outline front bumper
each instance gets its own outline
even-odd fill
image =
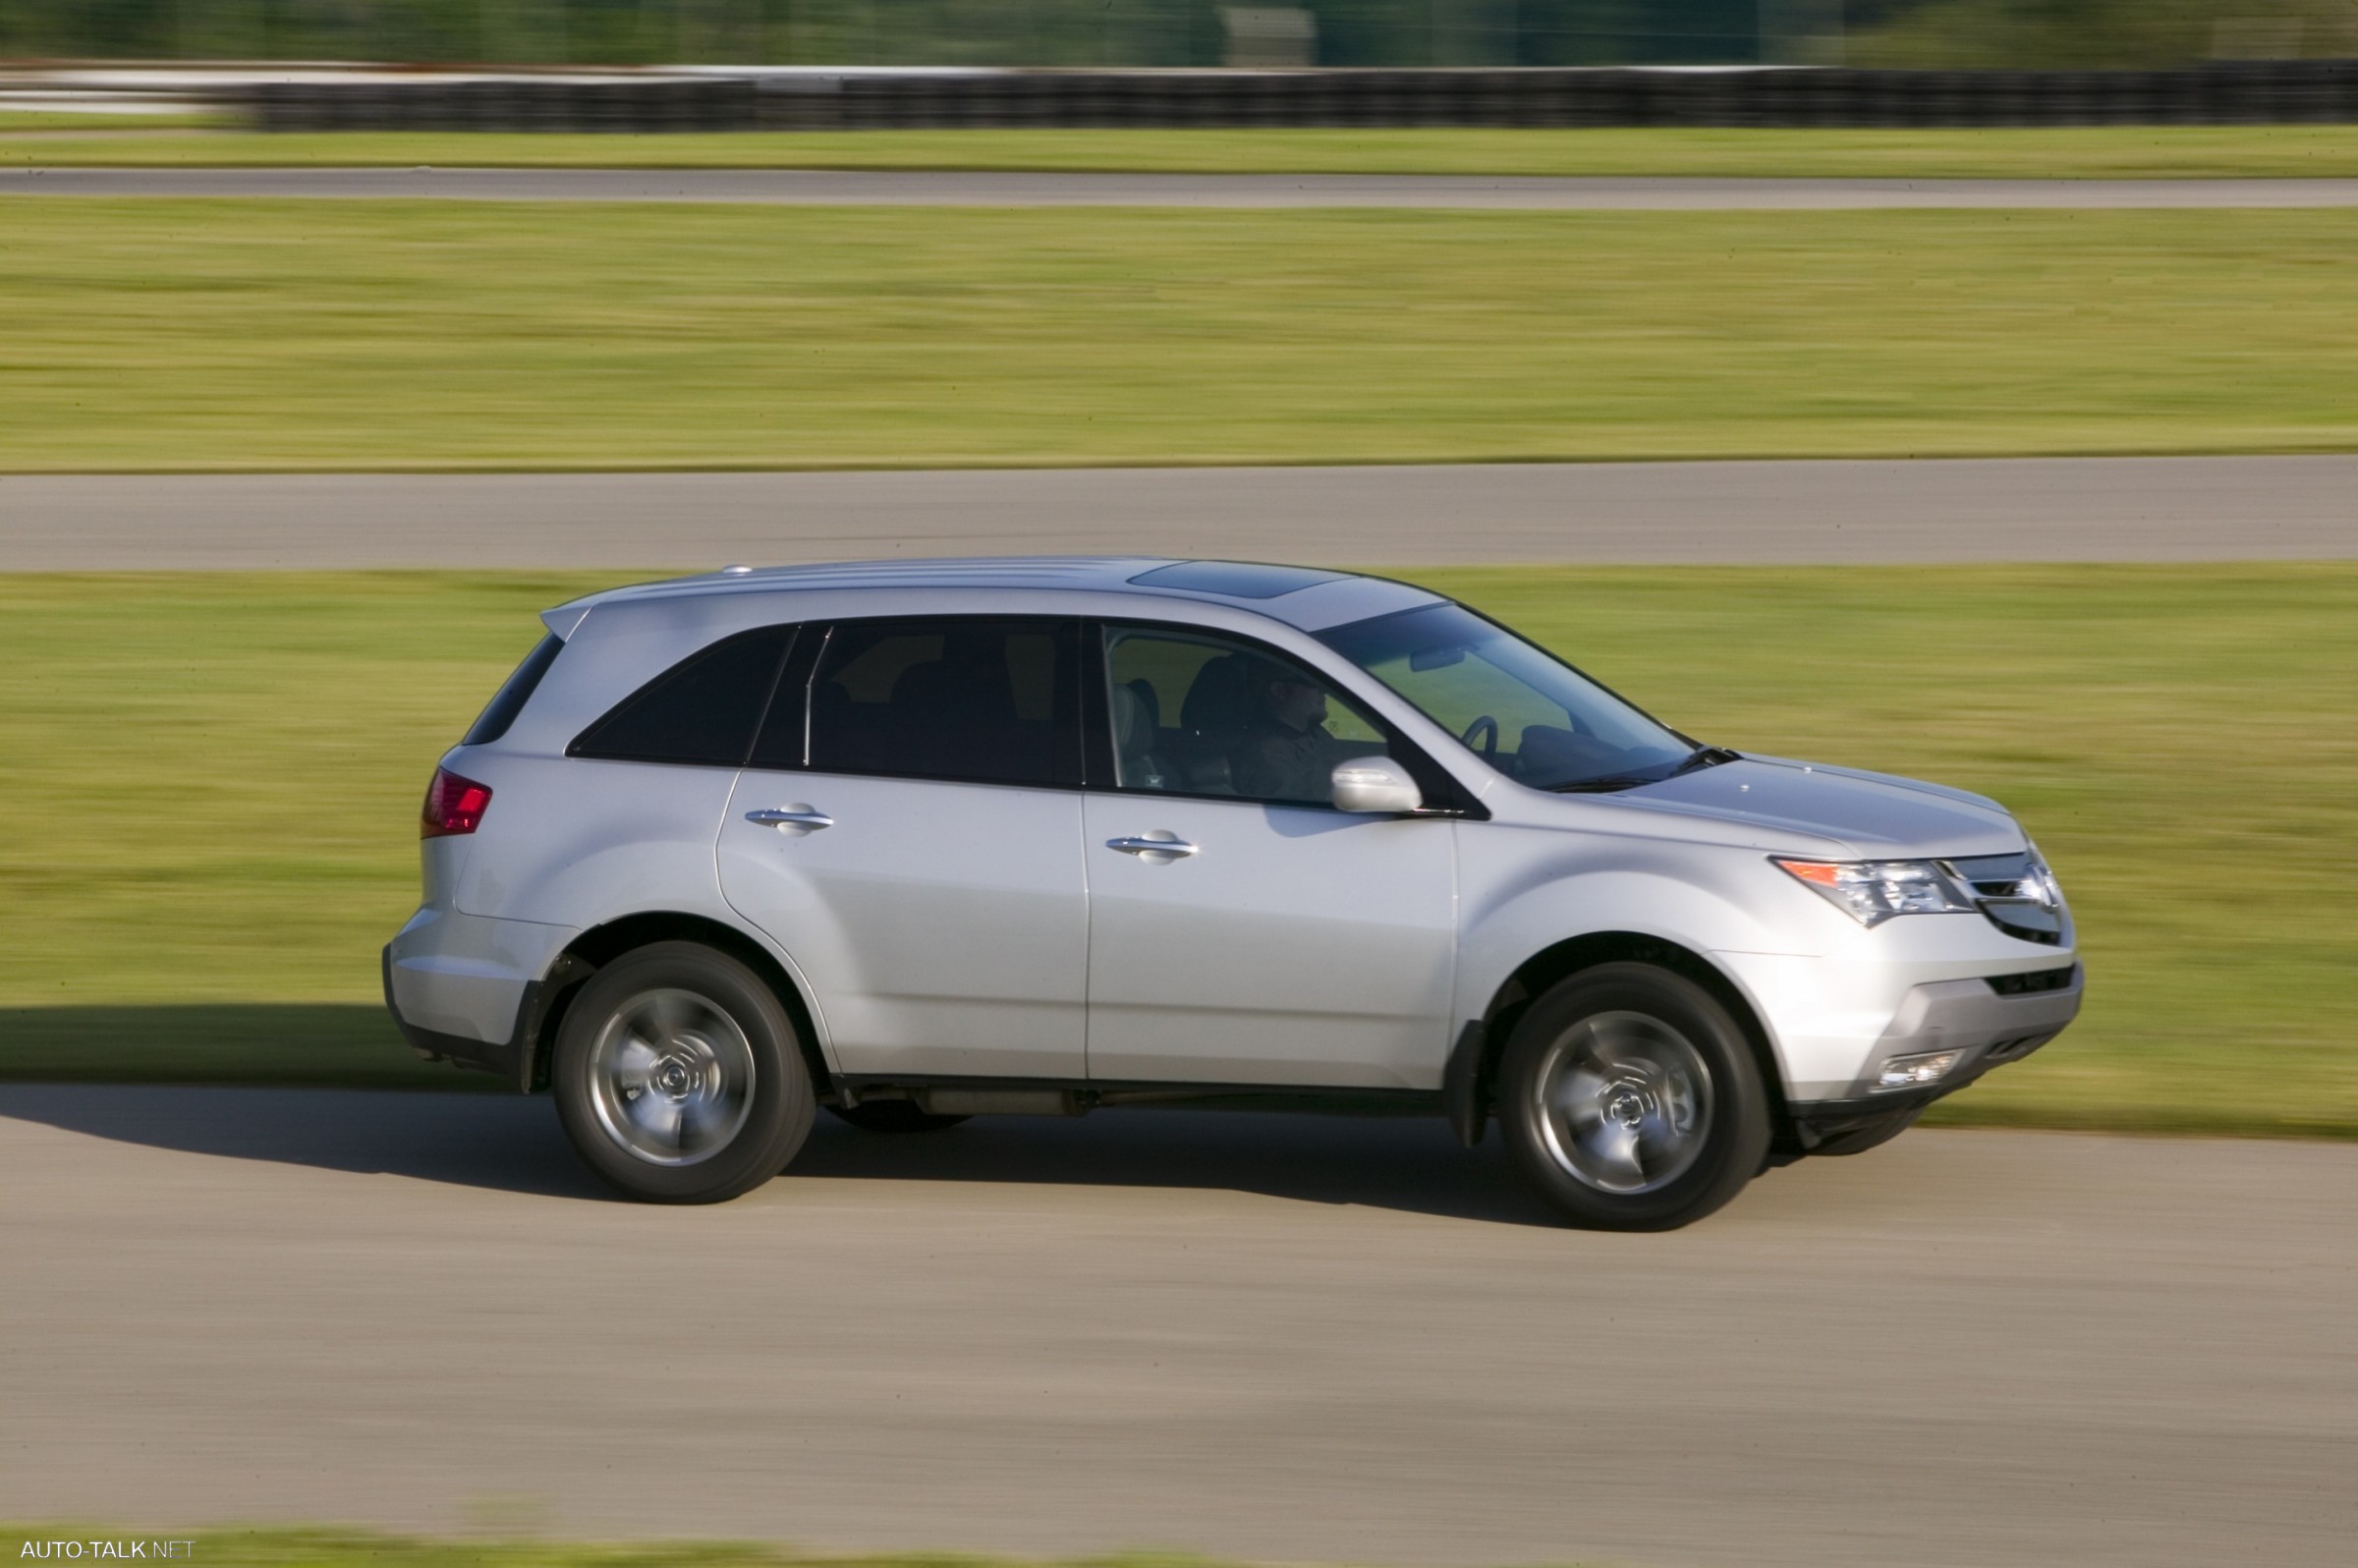
[[[2021,1060],[2056,1036],[2078,1015],[2084,991],[2084,971],[2075,963],[2064,969],[1981,979],[1935,981],[1912,986],[1863,1065],[1859,1078],[1838,1094],[1790,1102],[1796,1139],[1805,1149],[1835,1136],[1921,1111],[1927,1105],[1973,1083],[1993,1068]],[[1878,1092],[1874,1086],[1889,1058],[1954,1050],[1962,1058],[1936,1084]]]

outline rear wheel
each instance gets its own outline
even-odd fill
[[[926,1112],[910,1100],[872,1100],[849,1106],[828,1106],[832,1114],[853,1126],[871,1133],[900,1134],[939,1131],[958,1125],[969,1119],[966,1115],[945,1115]]]
[[[1508,1042],[1497,1085],[1500,1119],[1511,1154],[1523,1176],[1566,1217],[1585,1226],[1628,1230],[1668,1230],[1702,1217],[1730,1201],[1761,1167],[1769,1142],[1769,1118],[1760,1073],[1739,1027],[1708,991],[1679,976],[1644,963],[1615,963],[1581,972],[1548,990],[1524,1014]]]
[[[602,1178],[631,1197],[651,1202],[690,1204],[730,1200],[769,1180],[799,1149],[813,1122],[814,1097],[792,1022],[768,985],[742,962],[699,943],[665,942],[633,951],[590,978],[566,1012],[551,1070],[560,1120],[579,1153]]]

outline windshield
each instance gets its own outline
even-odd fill
[[[1488,763],[1522,783],[1541,789],[1585,790],[1620,788],[1664,778],[1701,758],[1717,760],[1536,645],[1451,602],[1353,623],[1321,634],[1320,640],[1447,729]]]

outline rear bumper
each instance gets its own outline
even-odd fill
[[[381,970],[386,1008],[409,1044],[421,1055],[501,1075],[527,1090],[535,1065],[531,1048],[541,1011],[544,977],[573,933],[566,927],[471,916],[431,907],[420,911],[382,951]]]
[[[461,1067],[495,1073],[529,1091],[526,1075],[531,1069],[523,1046],[528,1036],[522,1023],[531,1010],[538,982],[528,982],[516,1018],[503,1040],[485,1040],[424,1028],[406,1019],[396,1000],[393,983],[393,950],[389,943],[380,956],[386,1008],[406,1042],[420,1055],[428,1060],[447,1060]]]

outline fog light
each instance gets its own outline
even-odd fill
[[[1924,1086],[1937,1081],[1954,1067],[1963,1054],[1961,1050],[1945,1051],[1891,1057],[1884,1063],[1875,1087],[1878,1092]]]

